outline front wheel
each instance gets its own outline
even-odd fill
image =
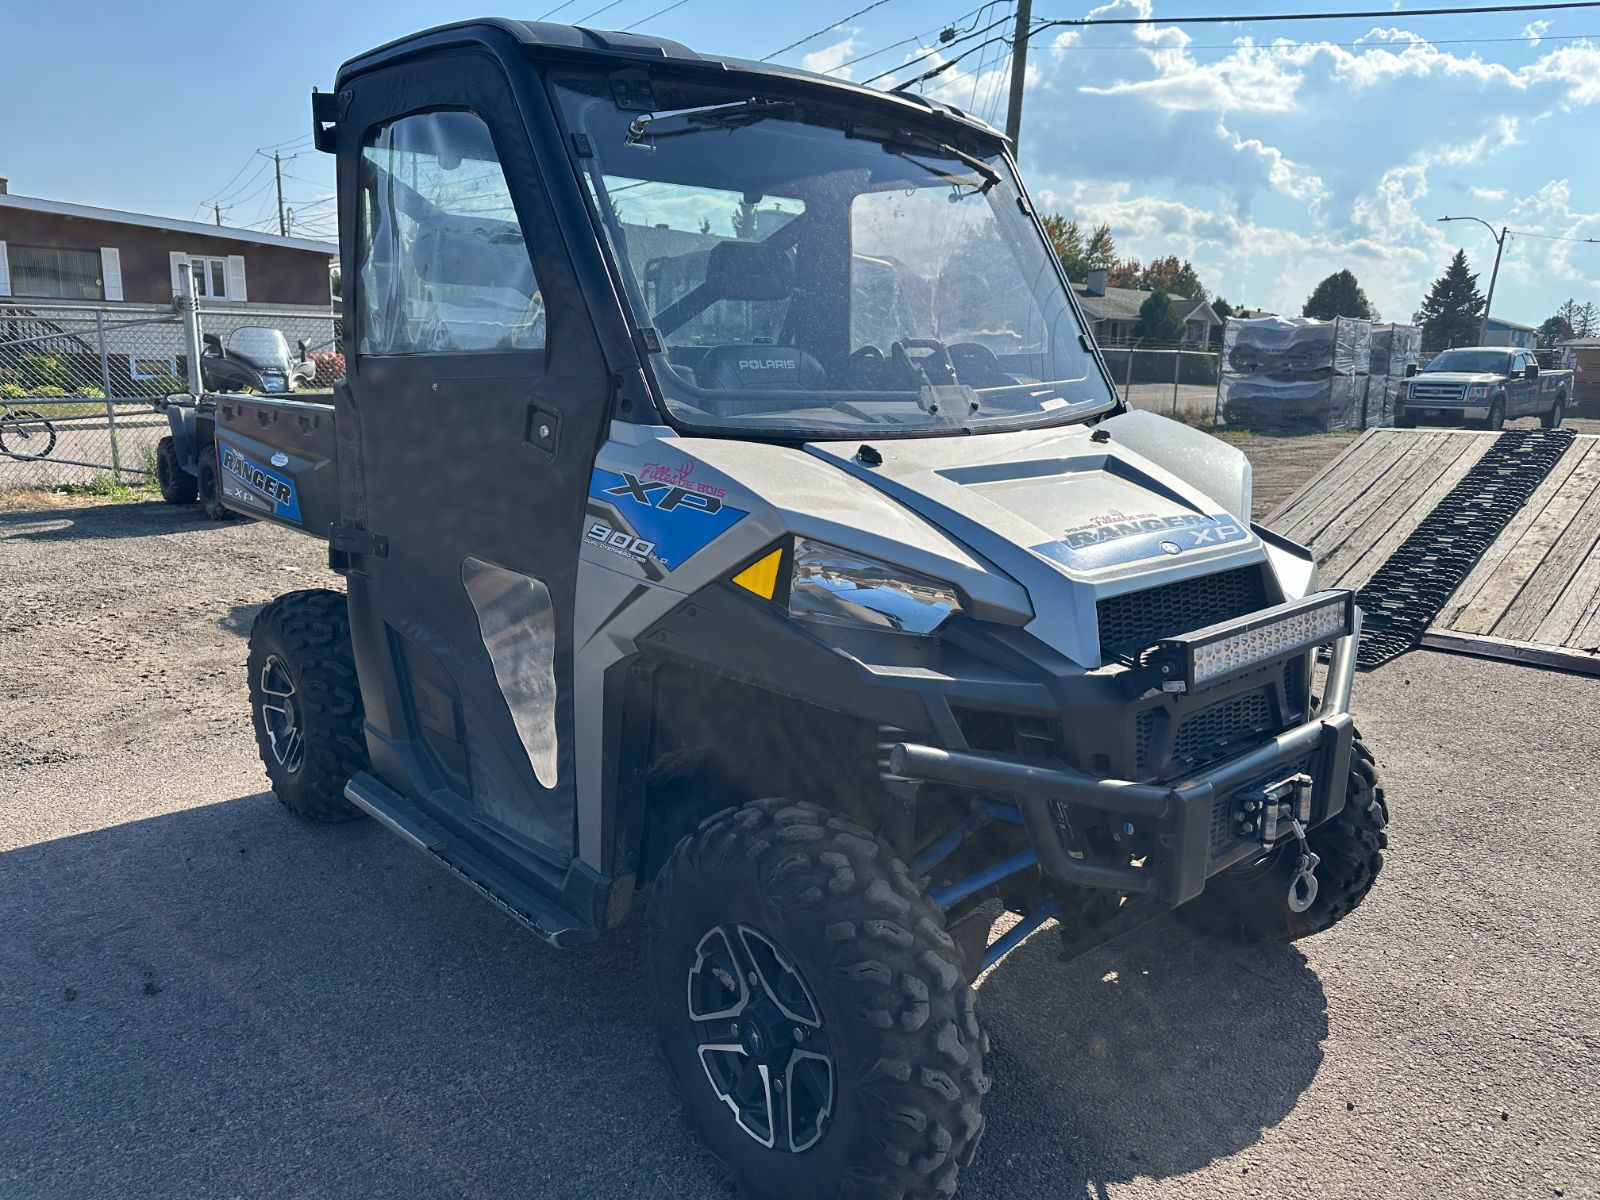
[[[1506,418],[1505,409],[1505,403],[1503,398],[1496,398],[1492,403],[1488,414],[1484,422],[1483,428],[1495,431],[1503,430]]]
[[[1200,896],[1174,910],[1181,921],[1207,932],[1249,942],[1292,941],[1325,931],[1354,911],[1368,895],[1383,864],[1387,840],[1388,810],[1384,787],[1373,756],[1358,736],[1352,748],[1345,806],[1338,816],[1306,834],[1310,847],[1321,859],[1316,871],[1318,887],[1313,903],[1303,912],[1294,912],[1286,901],[1300,860],[1297,842],[1282,843],[1257,862],[1220,874],[1209,882]]]
[[[214,521],[232,520],[236,514],[222,502],[220,478],[214,445],[209,445],[199,456],[196,481],[197,493],[206,517]]]
[[[762,1200],[915,1200],[953,1195],[960,1170],[971,1162],[985,1125],[979,1109],[989,1085],[982,1066],[988,1042],[940,912],[889,848],[859,826],[816,805],[765,799],[716,815],[680,843],[656,882],[645,949],[652,1014],[666,1067],[692,1127],[733,1175],[742,1196]]]
[[[285,593],[261,610],[251,628],[248,662],[250,704],[260,756],[277,798],[295,815],[317,822],[344,821],[360,813],[343,795],[347,780],[368,766],[364,730],[364,711],[353,657],[346,596],[325,588]]]

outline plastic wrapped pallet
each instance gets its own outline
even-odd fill
[[[1365,427],[1386,427],[1393,426],[1401,395],[1406,385],[1407,369],[1420,361],[1421,331],[1418,327],[1391,324],[1373,327],[1371,337],[1370,380],[1365,408]]]
[[[1369,321],[1343,318],[1332,321],[1280,318],[1229,321],[1224,334],[1223,370],[1219,387],[1219,407],[1224,423],[1285,432],[1309,432],[1361,427],[1368,391],[1372,328]]]

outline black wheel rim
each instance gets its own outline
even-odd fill
[[[259,681],[261,696],[258,707],[263,729],[268,739],[270,751],[278,765],[288,774],[296,773],[304,760],[304,738],[300,720],[300,708],[293,679],[281,661],[274,655],[269,655],[263,665]]]
[[[796,967],[769,937],[745,925],[715,926],[701,938],[688,973],[687,1012],[695,1032],[695,1052],[711,1089],[742,1132],[769,1149],[797,1155],[821,1140],[834,1107],[836,1085],[833,1055],[821,1010]]]

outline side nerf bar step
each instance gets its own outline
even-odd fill
[[[431,855],[457,876],[551,945],[564,948],[593,941],[598,933],[544,895],[419,811],[413,803],[367,772],[358,773],[346,784],[345,795],[348,800],[405,841]]]

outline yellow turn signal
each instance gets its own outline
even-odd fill
[[[782,554],[782,548],[774,550],[733,577],[732,582],[765,599],[772,599],[775,591]]]

